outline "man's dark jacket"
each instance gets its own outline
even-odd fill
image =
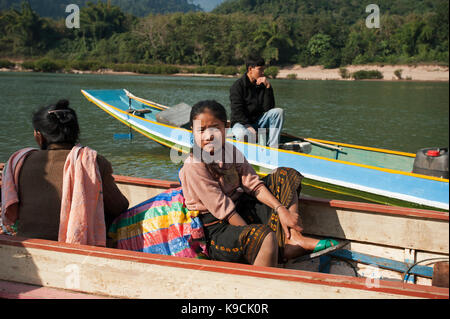
[[[255,124],[260,117],[266,112],[275,107],[275,101],[272,86],[268,89],[263,84],[256,86],[256,84],[251,83],[246,73],[244,76],[237,80],[232,86],[230,90],[231,114],[231,127],[233,127],[235,123],[241,123],[242,125]]]

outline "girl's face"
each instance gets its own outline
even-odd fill
[[[196,116],[194,120],[192,129],[195,143],[204,151],[210,153],[221,150],[223,148],[225,141],[225,123],[218,119],[210,112],[207,109],[206,111]]]

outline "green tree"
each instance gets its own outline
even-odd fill
[[[270,63],[274,61],[280,61],[280,53],[283,49],[293,47],[293,42],[284,31],[280,28],[278,23],[274,21],[268,22],[262,23],[254,35],[254,42],[265,60]]]
[[[15,10],[10,10],[0,17],[0,22],[4,27],[7,37],[11,39],[13,43],[13,52],[18,53],[22,53],[32,55],[37,48],[40,40],[40,33],[42,29],[43,23],[42,19],[35,13],[27,2],[23,2],[22,5],[21,11]]]
[[[318,33],[311,38],[308,43],[307,48],[310,55],[318,59],[319,59],[325,55],[331,48],[331,37],[328,35],[320,33]]]

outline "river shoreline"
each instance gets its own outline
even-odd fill
[[[449,67],[438,65],[418,65],[414,66],[408,65],[352,65],[344,67],[350,74],[357,71],[364,70],[377,70],[383,74],[383,79],[373,81],[404,81],[449,82]],[[338,80],[351,81],[354,79],[342,79],[340,68],[332,69],[325,69],[321,66],[316,66],[302,67],[299,65],[293,65],[280,68],[277,79],[316,80]],[[93,74],[116,75],[152,75],[132,72],[119,72],[108,69],[103,69],[98,71],[89,71],[73,70],[64,73],[79,74]],[[173,76],[199,77],[214,77],[235,78],[240,76],[238,75],[234,76],[215,74],[181,73],[170,74]],[[4,68],[0,69],[0,72],[34,72],[31,70],[26,70],[16,66],[12,69]],[[401,70],[401,79],[394,73],[398,70]]]

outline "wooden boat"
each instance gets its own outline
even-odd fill
[[[240,149],[259,174],[264,175],[277,167],[283,166],[295,168],[305,176],[304,184],[326,190],[361,198],[378,203],[408,207],[440,209],[449,210],[449,180],[447,179],[412,173],[415,154],[394,151],[333,142],[314,139],[307,139],[310,145],[311,150],[308,154],[284,149],[277,149],[250,143],[240,142],[228,137],[227,141]],[[188,153],[191,146],[191,131],[183,127],[177,127],[158,122],[157,117],[160,113],[171,109],[166,106],[137,97],[124,90],[82,90],[83,95],[90,101],[121,122],[138,132],[162,145],[172,148],[171,155],[176,160],[182,161],[178,152]],[[283,145],[287,145],[297,138],[288,134],[284,134]]]
[[[68,244],[44,240],[12,237],[0,235],[0,298],[101,298],[228,299],[359,298],[418,298],[449,299],[449,288],[432,286],[433,268],[429,261],[410,268],[416,262],[433,258],[448,259],[449,243],[448,212],[433,211],[362,203],[310,198],[302,198],[300,208],[303,218],[305,232],[312,236],[325,236],[352,242],[344,249],[334,252],[333,259],[326,261],[327,256],[296,263],[288,263],[285,268],[272,268],[158,255],[107,248]],[[176,182],[116,176],[116,182],[133,206],[165,190],[179,186]],[[409,269],[411,276],[404,282],[404,274]]]

